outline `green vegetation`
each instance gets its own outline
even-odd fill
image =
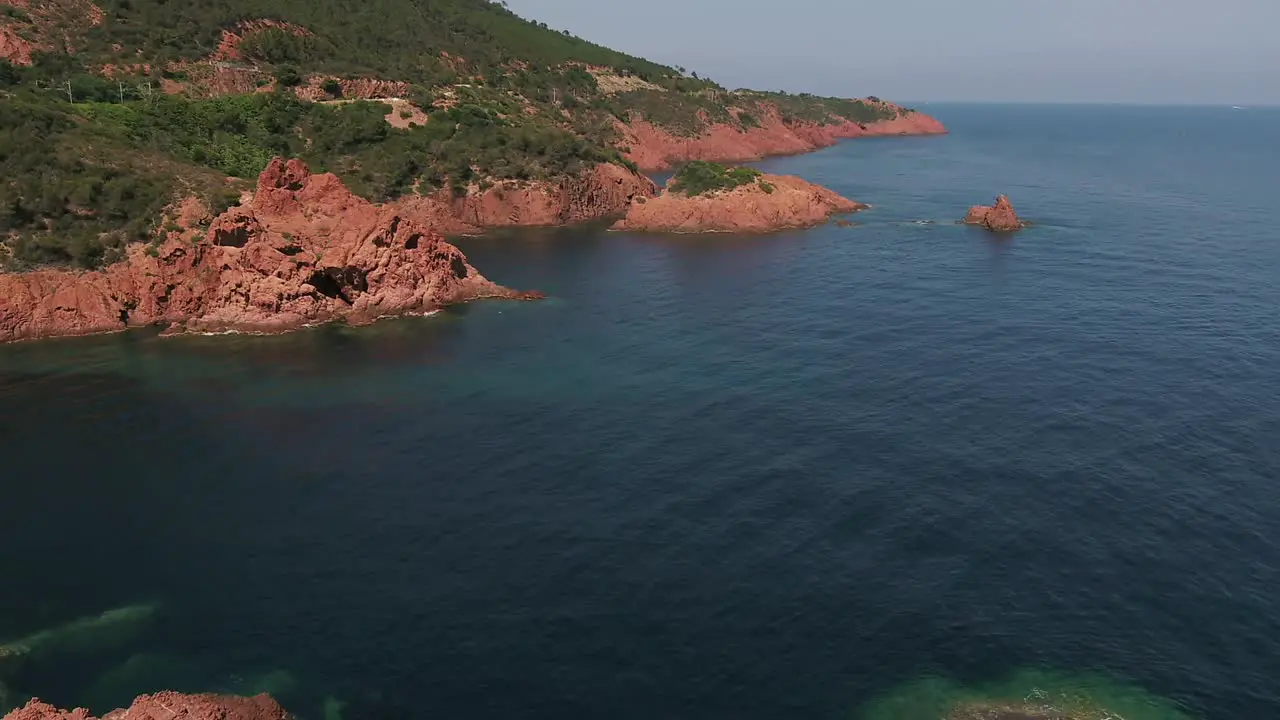
[[[41,96],[18,95],[0,100],[0,165],[5,180],[0,186],[0,247],[7,267],[22,268],[46,264],[70,264],[88,268],[120,257],[126,243],[147,239],[176,189],[208,197],[212,204],[225,204],[225,183],[216,172],[183,172],[181,182],[175,188],[176,162],[135,145],[121,141],[96,123],[87,123],[66,105],[53,103]]]
[[[633,57],[517,17],[500,2],[485,0],[277,0],[211,0],[194,4],[164,0],[101,0],[102,23],[90,23],[82,0],[42,0],[38,10],[4,9],[9,21],[48,46],[76,51],[35,53],[30,68],[0,62],[0,264],[11,269],[53,264],[93,267],[120,257],[129,242],[154,240],[164,208],[181,195],[200,194],[216,209],[224,209],[275,155],[302,157],[314,170],[336,172],[353,191],[375,201],[445,188],[459,194],[499,182],[556,178],[604,161],[637,169],[618,152],[618,121],[644,119],[680,137],[696,137],[718,122],[744,130],[760,127],[776,102],[787,121],[868,122],[893,115],[878,103],[775,93],[730,92],[698,74]],[[317,78],[328,100],[342,98],[345,78],[374,78],[408,83],[406,97],[428,114],[428,121],[403,130],[389,126],[387,105],[365,101],[315,103],[298,100],[293,90]],[[677,175],[676,188],[693,195],[736,187],[758,180],[758,171],[693,162]],[[241,60],[209,64],[225,30],[238,34]],[[250,94],[224,95],[233,87]]]
[[[126,243],[149,239],[166,206],[180,192],[201,194],[218,210],[229,205],[225,176],[252,181],[275,155],[302,157],[314,170],[339,172],[352,190],[375,201],[447,187],[461,194],[471,183],[548,178],[575,173],[601,161],[625,164],[610,144],[592,141],[577,132],[522,113],[515,101],[466,104],[433,113],[427,124],[403,130],[388,125],[386,104],[364,101],[335,104],[309,103],[281,91],[198,100],[157,94],[149,100],[119,101],[119,93],[93,92],[91,83],[75,86],[76,104],[26,81],[31,74],[0,62],[5,96],[0,98],[0,164],[7,182],[0,186],[0,256],[11,269],[58,263],[90,268],[120,258]]]
[[[611,66],[657,83],[680,75],[674,69],[621,53],[522,19],[500,4],[486,0],[367,0],[354,4],[322,0],[208,0],[197,3],[176,3],[165,0],[107,0],[99,3],[106,15],[105,22],[89,31],[86,52],[104,58],[113,55],[112,44],[139,51],[146,61],[197,60],[219,44],[220,31],[247,19],[268,18],[306,28],[307,36],[276,28],[250,33],[243,47],[247,57],[264,62],[293,64],[304,74],[367,75],[430,85],[453,70],[440,54],[462,59],[477,75],[486,75],[517,60],[540,68],[572,62]]]
[[[745,98],[772,103],[778,107],[785,122],[810,122],[822,125],[837,123],[844,120],[865,124],[882,120],[889,120],[896,116],[895,111],[886,108],[874,102],[863,100],[822,97],[808,94],[770,93],[764,92],[746,91],[741,93]]]
[[[693,161],[683,166],[674,176],[670,185],[670,190],[692,196],[729,190],[755,182],[762,175],[761,171],[747,167],[732,167],[705,161]]]
[[[653,90],[634,90],[601,99],[596,105],[621,120],[644,119],[677,135],[691,137],[699,135],[709,123],[737,124],[725,103],[727,93],[716,91],[687,93]]]

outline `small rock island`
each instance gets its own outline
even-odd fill
[[[1017,215],[1008,197],[1004,195],[999,195],[992,206],[978,205],[971,207],[963,221],[964,224],[978,225],[995,232],[1011,232],[1025,228],[1026,224]]]
[[[658,197],[638,197],[633,200],[624,218],[613,225],[613,230],[684,233],[736,232],[741,233],[759,233],[814,226],[825,223],[832,214],[854,212],[867,207],[823,187],[793,176],[770,175],[750,167],[731,167],[706,161],[693,161],[682,167]]]

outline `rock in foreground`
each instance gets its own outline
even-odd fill
[[[287,720],[292,717],[267,694],[248,698],[207,694],[188,695],[172,692],[161,692],[153,695],[144,695],[136,698],[130,708],[115,710],[104,715],[100,720]],[[34,698],[24,706],[5,715],[3,720],[98,720],[82,708],[69,711],[61,710]]]
[[[1027,225],[1019,219],[1008,197],[1000,194],[992,206],[984,206],[980,205],[971,207],[968,213],[962,222],[966,224],[979,225],[996,232],[1012,232],[1023,228]]]
[[[680,189],[677,175],[658,198],[637,198],[631,205],[625,217],[612,226],[614,230],[684,233],[733,232],[740,233],[757,233],[815,226],[824,223],[833,214],[857,211],[866,207],[828,189],[793,176],[757,174],[753,180],[731,188],[692,194]]]
[[[390,207],[376,205],[353,195],[334,174],[311,174],[299,160],[275,160],[262,172],[251,203],[230,209],[213,220],[204,237],[174,231],[157,247],[131,246],[127,259],[95,272],[48,270],[0,275],[0,342],[115,331],[134,326],[167,325],[170,332],[280,332],[340,319],[361,325],[385,316],[428,312],[447,305],[485,297],[526,299],[538,295],[511,291],[485,279],[438,233],[414,222]]]

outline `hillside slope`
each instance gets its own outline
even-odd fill
[[[403,198],[447,232],[470,231],[496,224],[575,221],[622,213],[633,194],[653,191],[643,178],[628,179],[596,169],[611,164],[630,174],[692,159],[745,160],[775,153],[800,152],[858,135],[942,132],[936,121],[886,102],[738,91],[529,22],[488,0],[213,0],[200,3],[136,0],[0,0],[0,164],[6,179],[0,191],[0,265],[14,270],[58,263],[93,268],[124,257],[128,243],[158,241],[164,208],[188,196],[200,197],[216,213],[236,203],[273,156],[300,157],[319,172],[335,172],[355,193],[378,203]],[[510,205],[525,197],[547,209],[531,212]]]

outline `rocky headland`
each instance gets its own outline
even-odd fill
[[[91,715],[87,709],[62,710],[36,699],[4,716],[3,720],[289,720],[292,716],[267,694],[250,697],[223,696],[208,694],[189,695],[172,692],[160,692],[155,694],[138,696],[129,708],[108,712],[99,719]]]
[[[1023,228],[1028,225],[1020,219],[1007,196],[999,195],[991,206],[978,205],[972,206],[963,220],[963,224],[978,225],[995,232],[1012,232]]]
[[[806,153],[833,145],[841,139],[871,137],[944,134],[948,132],[943,124],[929,115],[878,100],[867,100],[894,117],[863,123],[841,118],[838,122],[787,121],[776,104],[763,103],[752,127],[725,123],[710,124],[695,136],[685,137],[644,120],[618,124],[626,157],[646,171],[664,170],[688,161],[741,162],[757,160],[768,156]]]
[[[435,231],[393,206],[378,206],[356,196],[333,174],[311,174],[300,161],[276,159],[262,173],[250,200],[209,220],[205,208],[188,201],[177,214],[177,228],[152,245],[131,245],[126,259],[97,271],[41,270],[0,275],[0,342],[116,331],[130,327],[164,325],[168,332],[281,332],[338,319],[361,325],[385,316],[429,312],[448,305],[481,298],[532,298],[538,295],[503,288],[481,276],[460,251]]]
[[[745,180],[728,186],[705,189],[684,187],[680,175],[674,176],[660,196],[652,198],[637,198],[630,206],[625,217],[611,227],[615,230],[680,233],[707,233],[716,232],[759,233],[814,226],[824,223],[833,214],[854,212],[867,207],[799,177],[764,174],[745,168],[737,168]]]

